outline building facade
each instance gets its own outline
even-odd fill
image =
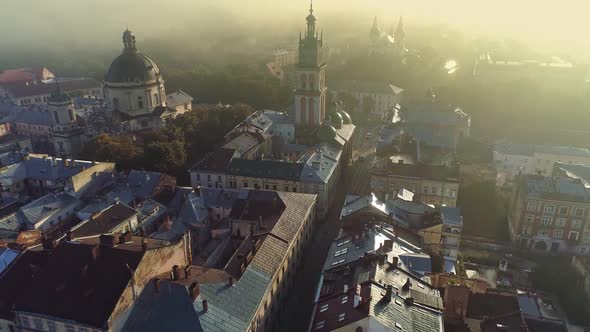
[[[456,166],[443,166],[433,165],[390,163],[392,164],[382,167],[371,169],[371,191],[375,193],[379,198],[395,197],[400,190],[405,189],[414,193],[414,200],[427,204],[445,205],[449,207],[455,207],[457,203],[457,199],[459,190],[459,168]]]
[[[509,228],[512,241],[519,248],[541,252],[568,252],[587,255],[590,251],[590,227],[588,227],[588,217],[590,210],[590,197],[586,188],[580,180],[567,178],[556,178],[533,175],[522,175],[516,181],[510,207],[509,220]]]
[[[316,19],[313,13],[313,8],[310,8],[310,13],[307,17],[307,27],[304,37],[299,39],[299,62],[296,67],[295,75],[296,79],[296,88],[294,92],[295,104],[295,123],[298,125],[311,127],[321,125],[324,121],[326,114],[326,64],[323,57],[323,38],[316,30]]]

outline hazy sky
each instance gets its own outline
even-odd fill
[[[29,43],[57,40],[87,40],[99,43],[112,39],[115,34],[118,43],[120,33],[127,25],[141,35],[147,34],[161,36],[195,26],[207,25],[211,29],[220,29],[237,24],[273,25],[303,21],[309,2],[305,0],[1,0],[0,5],[0,43],[21,40]],[[590,38],[586,35],[590,30],[590,20],[586,18],[590,12],[590,0],[563,0],[559,1],[539,0],[364,0],[315,0],[314,7],[319,18],[328,21],[337,17],[352,15],[368,22],[372,16],[378,15],[382,21],[391,22],[401,15],[405,15],[407,24],[444,23],[471,31],[497,31],[501,37],[530,38],[535,41],[562,44],[572,49],[590,49]]]

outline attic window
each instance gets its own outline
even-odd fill
[[[395,323],[395,327],[401,330],[402,328],[401,324],[397,322]]]
[[[341,246],[344,245],[351,242],[349,241],[351,240],[345,240],[345,241],[338,243],[337,246]]]
[[[396,304],[401,306],[402,304],[402,302],[397,298],[396,297],[395,302]]]

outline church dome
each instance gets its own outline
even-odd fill
[[[124,52],[115,59],[110,66],[107,72],[105,79],[106,83],[131,83],[129,82],[140,83],[155,80],[160,76],[160,70],[154,61],[149,57],[137,51],[135,44],[135,36],[131,31],[126,30],[123,35]]]
[[[353,124],[350,116],[346,111],[342,110],[339,111],[343,119],[343,123],[346,124]]]
[[[333,111],[329,113],[329,115],[330,119],[333,126],[333,127],[337,128],[341,128],[343,124],[343,118],[341,114],[335,111]]]
[[[337,132],[335,128],[328,122],[330,121],[326,121],[318,130],[317,133],[317,137],[320,141],[327,142],[334,140],[337,134]]]

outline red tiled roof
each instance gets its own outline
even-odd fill
[[[10,83],[4,84],[5,89],[7,90],[16,98],[31,96],[45,95],[53,93],[56,89],[56,83],[47,83],[29,84],[21,82],[16,82],[14,83]],[[77,79],[64,81],[60,81],[60,87],[66,92],[72,92],[82,90],[101,88],[101,84],[97,80],[86,78],[81,79]]]
[[[23,82],[28,82],[39,81],[43,80],[43,72],[45,68],[41,67],[42,68],[28,68],[8,69],[0,72],[0,83]]]

